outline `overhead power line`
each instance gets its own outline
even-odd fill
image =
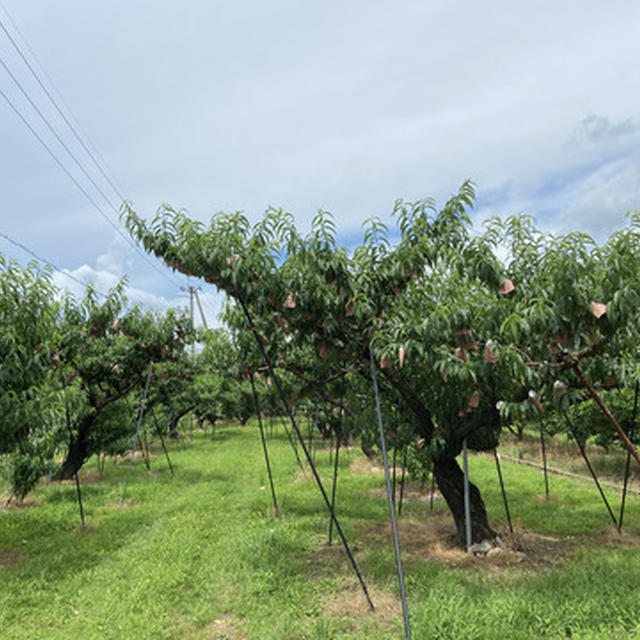
[[[117,213],[117,209],[110,199],[96,182],[86,169],[80,162],[74,153],[62,139],[58,133],[48,120],[11,70],[0,55],[0,64],[8,74],[26,99],[39,116],[43,122],[59,143],[64,149],[84,175],[112,209]]]
[[[51,148],[33,127],[10,99],[4,91],[0,88],[0,93],[10,107],[28,129],[45,149],[53,159],[74,184],[110,225],[126,240],[128,240],[121,230],[101,208],[75,177],[55,154]]]
[[[100,214],[137,253],[162,276],[174,285],[181,286],[179,280],[163,271],[143,252],[139,248],[101,208],[55,154],[4,91],[0,90],[2,95],[11,108],[59,166]],[[64,141],[40,109],[2,58],[0,56],[0,64],[5,70],[50,131],[86,177],[100,194],[118,217],[118,210]],[[50,92],[46,89],[34,70],[13,39],[0,19],[0,26],[19,53],[22,59],[34,75],[45,92],[76,137],[81,141],[82,145],[120,198],[120,192],[106,175],[68,120],[61,111]]]
[[[60,268],[50,261],[38,255],[23,244],[13,239],[5,233],[0,232],[0,236],[15,246],[21,249],[40,262],[49,266],[58,272],[61,273],[82,286],[82,287],[86,287],[87,283],[82,281],[71,274],[66,270]],[[103,297],[108,298],[108,295],[94,287],[94,291]]]
[[[121,194],[121,189],[116,188],[118,183],[110,167],[76,117],[48,72],[8,11],[1,0],[0,7],[11,24],[14,31],[19,37],[30,56],[46,79],[53,92],[65,109],[62,111],[45,87],[42,88],[49,96],[57,110],[84,147],[83,135],[89,146],[93,151],[94,157],[87,149],[87,152],[92,158],[105,178],[114,189],[120,200],[126,200]],[[41,85],[41,79],[33,69],[11,35],[7,34],[9,39]],[[69,118],[73,121],[82,134],[81,137],[64,116],[64,110],[69,114]],[[111,179],[103,173],[103,168],[111,175]],[[99,159],[100,163],[96,161],[94,155]],[[2,25],[6,34],[7,29]]]
[[[121,201],[126,200],[117,187],[98,162],[94,155],[60,107],[51,93],[42,81],[40,77],[24,54],[21,49],[8,30],[0,17],[0,27],[3,31],[25,64],[60,116],[64,121],[87,154]]]
[[[0,93],[10,107],[31,133],[38,141],[78,189],[99,213],[126,242],[161,275],[174,285],[180,286],[180,282],[176,278],[171,278],[164,272],[141,251],[122,230],[103,210],[57,156],[51,148],[34,128],[2,89],[0,89]]]

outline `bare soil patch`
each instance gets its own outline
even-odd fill
[[[81,485],[88,485],[103,481],[102,473],[96,469],[86,470],[87,471],[81,470],[78,474],[78,478]],[[75,478],[72,478],[59,481],[59,484],[69,486],[75,486]]]
[[[347,575],[350,569],[348,557],[340,540],[335,532],[334,539],[331,545],[325,542],[321,543],[306,559],[306,573],[311,580],[319,580],[327,576]],[[359,555],[361,555],[362,547],[357,542],[350,540],[349,542],[350,548],[357,560]]]
[[[585,536],[549,536],[527,531],[516,523],[513,536],[503,524],[492,524],[502,540],[501,548],[484,556],[471,555],[455,543],[451,519],[448,514],[435,514],[424,519],[402,518],[398,520],[399,537],[403,559],[407,562],[430,561],[452,568],[473,570],[496,576],[508,572],[531,572],[536,573],[549,568],[563,565],[576,557],[585,546],[595,548],[640,547],[640,536],[629,533],[620,534],[612,528]],[[380,523],[368,523],[360,527],[363,539],[367,539],[367,546],[381,547],[392,544],[392,535],[390,522]]]
[[[312,476],[311,472],[304,469],[300,469],[294,479],[290,482],[293,484],[297,484],[309,480]]]
[[[402,494],[402,499],[403,503],[420,504],[429,505],[431,498],[430,488],[426,489],[415,484],[405,484],[404,490]],[[387,500],[387,492],[386,487],[381,487],[369,492],[368,494],[382,499]],[[436,489],[433,497],[434,503],[444,500],[439,491]],[[400,486],[398,482],[396,489],[396,501],[399,505],[400,499]]]
[[[345,619],[348,623],[351,631],[359,631],[369,623],[373,623],[377,626],[391,627],[392,621],[397,622],[398,618],[402,616],[402,604],[400,598],[374,584],[368,583],[367,588],[376,610],[372,611],[359,585],[347,585],[324,596],[320,601],[324,616]]]
[[[105,505],[116,509],[124,510],[132,508],[138,505],[132,499],[125,499],[123,503],[119,500],[109,502]]]
[[[10,510],[18,510],[36,507],[40,505],[40,500],[26,496],[24,499],[18,499],[7,494],[2,494],[0,497],[0,509],[5,511]]]
[[[6,549],[0,549],[0,569],[17,565],[19,561],[19,553],[15,551]]]
[[[353,460],[350,465],[350,471],[355,474],[361,475],[384,474],[384,466],[370,460],[370,459],[364,456],[359,456]]]
[[[96,469],[81,471],[79,474],[79,479],[81,484],[91,484],[103,481],[103,476],[102,472]]]
[[[232,614],[223,614],[209,623],[203,637],[209,640],[242,640],[247,637],[239,628],[239,620]]]
[[[85,525],[81,524],[78,525],[76,530],[80,533],[86,534],[90,534],[94,533],[96,530],[96,526],[90,523],[86,523],[84,524]]]

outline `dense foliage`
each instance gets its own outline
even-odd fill
[[[185,346],[192,333],[188,320],[172,311],[162,314],[144,311],[137,307],[126,308],[122,282],[100,303],[90,287],[81,301],[59,292],[50,282],[47,271],[40,271],[33,263],[24,268],[0,256],[0,319],[3,329],[0,347],[0,462],[16,496],[23,497],[44,474],[65,478],[72,477],[92,454],[104,451],[115,453],[131,446],[137,408],[142,400],[142,391],[150,366],[173,368],[173,379],[189,380],[189,369],[194,366],[187,358]]]
[[[369,348],[373,350],[383,373],[386,414],[395,421],[390,427],[420,448],[424,466],[432,466],[439,486],[462,532],[462,474],[455,460],[465,438],[473,449],[495,448],[505,419],[555,406],[565,407],[585,398],[585,379],[598,386],[627,384],[637,378],[638,302],[640,298],[640,216],[632,216],[629,225],[600,246],[585,234],[573,233],[561,237],[541,233],[527,216],[489,221],[482,233],[472,233],[469,215],[475,192],[468,182],[439,211],[429,198],[415,203],[397,201],[393,211],[398,227],[391,233],[378,218],[366,222],[363,243],[351,252],[337,245],[332,217],[321,210],[307,235],[299,234],[290,214],[272,209],[253,227],[242,214],[216,214],[208,227],[164,205],[148,225],[127,206],[124,216],[132,235],[173,268],[216,285],[248,309],[248,318],[239,307],[229,312],[229,323],[240,335],[255,327],[272,361],[281,363],[312,391],[340,378],[350,382],[351,409],[363,435],[374,427],[368,377]],[[478,540],[492,535],[478,488],[471,486],[473,537]]]

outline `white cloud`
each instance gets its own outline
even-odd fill
[[[109,290],[118,284],[120,277],[112,272],[104,269],[96,269],[85,264],[74,270],[53,271],[51,281],[59,289],[70,292],[77,300],[85,294],[87,284],[91,284],[99,294],[107,294]],[[163,311],[173,308],[189,310],[189,295],[187,291],[171,298],[167,298],[136,287],[126,286],[125,295],[129,306],[138,305],[148,308]],[[209,287],[206,291],[198,291],[205,319],[210,329],[221,326],[219,317],[225,296]],[[195,326],[202,326],[202,321],[197,304],[194,303]]]
[[[467,177],[476,181],[480,200],[478,217],[527,211],[548,229],[582,228],[602,235],[619,224],[625,209],[638,206],[640,70],[636,45],[640,6],[625,0],[572,0],[543,7],[533,4],[476,1],[312,3],[282,2],[213,3],[191,0],[180,6],[164,2],[59,3],[54,10],[46,0],[5,0],[8,7],[114,172],[139,212],[148,217],[163,200],[203,220],[213,211],[243,209],[253,221],[271,204],[293,212],[300,226],[306,226],[319,207],[335,213],[339,232],[352,239],[367,216],[388,214],[396,197],[414,199],[433,194],[441,203]],[[129,248],[79,194],[9,111],[1,121],[0,187],[4,208],[3,229],[60,266],[92,265],[97,274],[129,275],[133,289],[165,301],[180,300],[179,282],[158,262],[162,276]],[[10,47],[0,41],[0,54],[10,54]]]

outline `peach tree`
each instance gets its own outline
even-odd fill
[[[571,394],[553,394],[557,380],[578,378],[575,361],[589,363],[584,374],[600,381],[610,367],[607,352],[618,371],[631,369],[630,338],[637,333],[638,243],[637,221],[600,248],[578,233],[558,238],[539,233],[527,217],[490,221],[482,233],[472,233],[469,215],[476,194],[468,181],[439,210],[430,198],[412,203],[398,200],[392,211],[398,226],[390,232],[378,218],[366,222],[363,243],[351,251],[337,245],[332,216],[320,210],[306,236],[297,231],[292,215],[273,208],[254,226],[241,214],[216,214],[207,226],[163,205],[149,224],[125,204],[124,219],[132,235],[174,269],[216,285],[249,311],[249,319],[237,307],[230,317],[236,330],[255,329],[272,361],[298,373],[314,389],[336,379],[355,380],[357,413],[364,429],[374,430],[371,388],[368,383],[370,349],[381,370],[387,415],[398,424],[387,425],[392,432],[407,432],[423,465],[432,470],[462,538],[464,529],[463,475],[456,459],[464,440],[476,451],[496,447],[503,422],[516,412],[537,410],[543,403],[567,401]],[[494,536],[479,489],[471,484],[472,536],[475,542]],[[616,344],[615,358],[604,346]]]

